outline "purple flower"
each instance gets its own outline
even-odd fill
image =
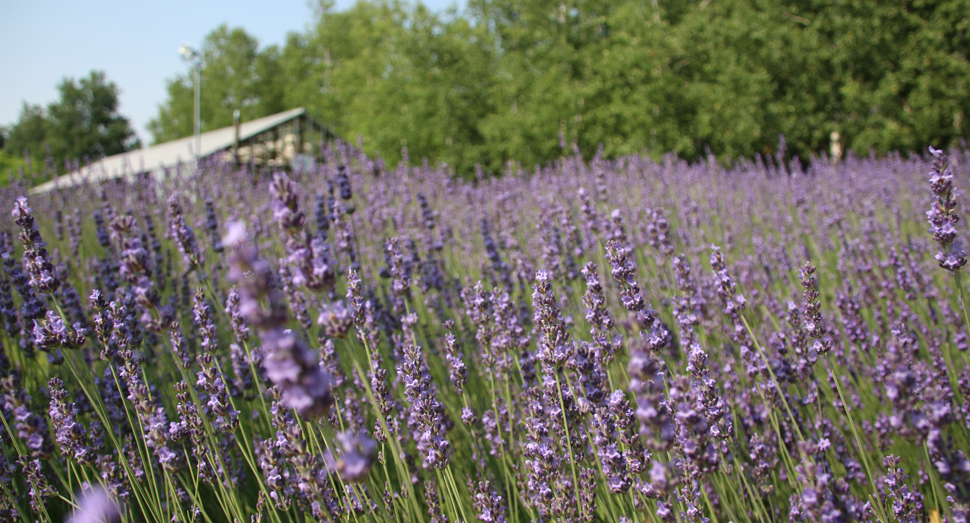
[[[226,300],[225,312],[229,317],[236,341],[240,343],[244,343],[249,340],[250,332],[240,311],[240,298],[236,287],[231,287]]]
[[[46,320],[39,322],[35,321],[33,332],[35,345],[48,350],[57,347],[69,349],[76,349],[81,347],[86,340],[85,336],[86,330],[81,327],[79,323],[75,323],[70,331],[61,317],[56,313],[52,311],[48,311]]]
[[[322,304],[321,311],[317,319],[317,324],[321,326],[325,335],[334,338],[345,338],[347,334],[353,326],[355,314],[352,308],[348,308],[341,299],[329,304]]]
[[[23,264],[30,278],[29,284],[41,294],[50,294],[56,291],[60,285],[60,281],[54,276],[54,267],[50,260],[45,243],[34,223],[33,210],[28,206],[26,197],[21,196],[17,198],[14,208],[11,213],[15,219],[15,223],[21,227],[20,239],[24,243]]]
[[[279,172],[273,174],[273,180],[270,185],[270,192],[273,197],[272,203],[273,217],[287,235],[294,236],[302,230],[305,222],[305,215],[299,208],[296,184],[291,181],[284,172]]]
[[[457,339],[453,333],[454,324],[454,320],[449,320],[444,323],[444,326],[448,332],[445,336],[445,357],[449,365],[449,377],[453,387],[458,394],[462,393],[468,378],[468,372],[464,363],[462,354],[457,345]]]
[[[53,496],[57,493],[50,485],[45,474],[40,459],[31,460],[21,457],[18,461],[22,469],[26,481],[29,486],[30,506],[37,513],[41,513],[46,505],[45,499]]]
[[[926,214],[930,226],[929,231],[938,245],[938,252],[935,257],[940,267],[952,272],[956,272],[968,262],[967,255],[963,249],[951,248],[957,236],[955,225],[961,218],[955,213],[956,205],[956,191],[953,185],[953,173],[947,156],[940,150],[930,147],[930,152],[935,158],[932,170],[929,174],[929,181],[935,200]]]
[[[218,253],[223,251],[224,247],[221,240],[221,237],[218,232],[219,228],[213,201],[210,197],[206,197],[205,202],[205,211],[206,215],[205,228],[209,233],[213,251]]]
[[[535,276],[533,299],[534,319],[542,334],[538,344],[538,355],[543,362],[553,368],[563,366],[573,351],[568,332],[551,287],[549,274],[545,271],[538,271]]]
[[[329,449],[325,452],[323,457],[328,473],[337,473],[343,482],[362,482],[366,477],[371,467],[375,462],[375,452],[378,444],[363,431],[356,433],[349,431],[344,431],[337,434],[336,438],[342,452],[339,458],[334,457],[333,452]]]
[[[334,401],[330,391],[331,381],[330,377],[317,363],[317,356],[299,339],[288,329],[273,329],[260,332],[265,355],[263,365],[270,380],[282,389],[282,403],[289,408],[293,408],[302,416],[315,419],[323,416],[328,412]]]
[[[479,481],[474,489],[471,481],[469,481],[469,491],[474,492],[474,496],[473,503],[476,510],[478,519],[486,523],[506,523],[506,508],[503,501],[503,497],[492,487],[490,481]]]
[[[175,240],[182,255],[185,266],[188,271],[192,271],[203,262],[203,257],[201,252],[197,245],[193,229],[185,223],[178,193],[173,193],[168,200],[169,211],[169,227],[170,233]]]
[[[611,335],[614,325],[614,319],[607,308],[602,286],[600,282],[596,263],[588,262],[581,271],[585,277],[587,288],[582,300],[586,308],[585,318],[590,323],[590,333],[594,342],[595,356],[602,364],[607,365],[612,361],[621,344],[621,338],[616,334]]]
[[[67,403],[67,393],[63,388],[63,382],[56,378],[51,378],[49,384],[51,399],[49,414],[55,434],[55,441],[59,446],[62,452],[82,465],[91,463],[94,451],[87,445],[85,428],[77,421],[77,410],[74,403]]]
[[[111,523],[120,522],[122,518],[120,507],[116,499],[100,486],[91,487],[87,486],[79,498],[77,507],[66,523]]]
[[[444,405],[440,402],[429,370],[424,362],[420,347],[410,344],[404,348],[404,360],[397,370],[403,379],[405,395],[409,407],[408,414],[408,427],[412,432],[417,442],[417,449],[422,458],[424,468],[443,469],[449,464],[451,445],[446,438],[447,422]]]
[[[240,312],[252,326],[258,330],[263,344],[263,365],[269,379],[281,389],[283,405],[296,410],[302,416],[318,418],[327,413],[334,400],[331,394],[331,379],[327,372],[318,365],[317,355],[289,330],[284,327],[286,320],[285,306],[279,292],[272,285],[272,270],[267,262],[256,257],[255,250],[242,244],[246,237],[245,226],[237,221],[228,225],[228,231],[222,243],[231,249],[230,259],[232,266],[229,277],[236,283],[239,291]],[[259,303],[266,299],[268,307],[264,309]]]
[[[883,464],[888,470],[883,482],[889,495],[892,499],[893,513],[900,522],[909,523],[915,523],[926,519],[922,494],[917,489],[906,483],[909,478],[899,464],[901,460],[898,456],[890,455],[883,458]]]
[[[30,402],[31,398],[23,388],[16,373],[12,373],[6,377],[0,378],[0,386],[3,392],[2,399],[2,410],[4,414],[13,418],[13,428],[16,432],[18,437],[27,445],[31,459],[47,459],[54,453],[54,447],[49,438],[50,433],[45,418],[30,410]]]

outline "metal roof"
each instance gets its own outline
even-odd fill
[[[104,158],[69,174],[64,175],[33,188],[32,193],[46,192],[55,188],[64,188],[84,183],[101,181],[125,176],[132,177],[138,173],[149,172],[158,174],[179,167],[191,169],[197,160],[194,153],[195,135]],[[240,124],[240,143],[273,128],[305,114],[305,109],[301,107],[261,118]],[[206,157],[232,147],[235,141],[235,126],[223,128],[200,134],[201,152],[200,157]]]

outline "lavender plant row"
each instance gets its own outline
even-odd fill
[[[309,521],[451,522],[600,521],[617,522],[966,521],[970,510],[970,362],[962,272],[966,231],[959,219],[970,176],[968,151],[932,151],[923,158],[850,159],[834,166],[820,160],[807,172],[772,157],[731,167],[629,156],[613,161],[569,157],[527,173],[514,164],[503,176],[464,184],[429,166],[387,168],[346,144],[334,144],[314,171],[268,177],[209,161],[163,182],[142,178],[30,196],[22,184],[0,195],[10,218],[0,223],[0,287],[2,427],[0,439],[0,521],[298,522]]]

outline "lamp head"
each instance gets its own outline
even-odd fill
[[[188,42],[184,42],[179,48],[179,53],[185,61],[189,61],[197,57],[198,53],[190,46]]]

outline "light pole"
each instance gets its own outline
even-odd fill
[[[190,46],[188,42],[184,42],[179,49],[180,54],[185,61],[192,63],[194,70],[194,99],[194,124],[195,146],[195,153],[197,157],[201,157],[201,119],[200,110],[201,76],[202,58],[201,54]]]

